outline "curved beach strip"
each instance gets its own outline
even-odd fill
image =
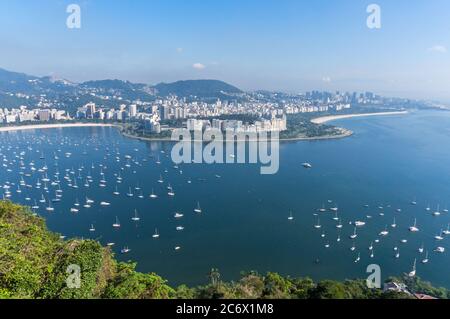
[[[323,124],[332,121],[343,119],[359,117],[380,116],[399,115],[403,115],[408,114],[408,111],[395,111],[393,112],[387,112],[367,113],[355,114],[337,115],[327,116],[316,118],[311,120],[312,123],[317,124]]]
[[[12,126],[8,126],[0,127],[0,132],[18,131],[29,130],[47,129],[62,128],[85,127],[116,127],[117,125],[112,124],[90,123],[68,123],[64,124],[42,124],[34,125]]]

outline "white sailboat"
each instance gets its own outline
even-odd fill
[[[132,192],[131,186],[130,188],[129,186],[129,191],[126,195],[129,197],[133,197],[134,195]]]
[[[46,211],[51,212],[55,211],[54,210],[54,209],[51,204],[51,201],[48,202],[48,208],[47,206]]]
[[[338,211],[338,205],[335,206],[330,208],[331,211],[336,212]]]
[[[391,225],[392,228],[396,228],[397,227],[396,218],[394,217],[393,223]]]
[[[411,278],[416,276],[416,267],[417,259],[414,260],[413,268],[411,272],[409,272],[408,276],[411,277]]]
[[[445,248],[443,247],[436,247],[434,251],[438,253],[444,253],[445,252]]]
[[[326,212],[326,209],[324,204],[323,203],[322,208],[318,209],[319,212]]]
[[[366,225],[366,223],[362,221],[355,221],[355,223],[354,223],[356,227],[362,227]]]
[[[338,213],[336,210],[335,215],[333,218],[334,219],[332,220],[339,221]]]
[[[314,225],[314,228],[319,229],[321,228],[320,220],[318,217],[317,222],[318,223]]]
[[[151,236],[153,237],[151,238],[158,239],[160,236],[157,229],[155,229],[155,233]]]
[[[442,228],[438,235],[437,234],[434,238],[438,241],[442,241],[444,239],[442,235]]]
[[[174,218],[179,219],[185,216],[183,215],[185,214],[179,213],[181,212],[176,212],[174,216]]]
[[[434,213],[433,211],[433,216],[440,216],[441,215],[440,210],[440,206],[438,203],[437,209]]]
[[[358,255],[354,262],[354,263],[358,263],[361,259],[361,256],[359,252]]]
[[[444,235],[450,235],[450,224],[448,224],[448,228],[445,230],[443,232]]]
[[[427,250],[426,255],[425,257],[422,261],[423,264],[427,264],[429,261],[429,254]]]
[[[154,192],[153,188],[152,191],[150,195],[150,198],[155,199],[158,197]]]
[[[132,218],[132,221],[136,221],[134,222],[140,221],[140,218],[139,218],[137,210],[135,210],[135,214]]]
[[[126,254],[130,252],[131,251],[128,247],[124,247],[121,251],[122,254]]]
[[[32,209],[36,210],[40,208],[39,207],[36,200],[34,200],[34,206],[32,206]]]
[[[198,201],[197,206],[194,210],[194,212],[198,213],[202,213],[202,210],[200,206],[200,204]],[[292,217],[292,214],[291,215]]]
[[[116,217],[116,220],[114,224],[113,225],[114,228],[120,228],[121,226],[120,222],[119,221],[118,217]]]
[[[388,229],[387,231],[387,226],[384,231],[383,229],[382,233],[381,231],[379,235],[384,237],[388,235],[389,233]]]
[[[91,224],[91,226],[89,230],[91,232],[95,232],[95,228],[93,224]]]
[[[168,190],[168,195],[171,197],[175,196],[175,193],[173,189],[170,185],[169,183],[168,189],[169,191]]]
[[[357,237],[357,229],[355,226],[354,231],[352,235],[350,235],[350,239],[356,239]]]
[[[422,242],[422,246],[418,249],[418,251],[421,255],[424,251],[424,245]]]
[[[417,226],[417,219],[414,220],[414,225],[410,227],[409,226],[409,231],[412,232],[419,232],[419,228]]]

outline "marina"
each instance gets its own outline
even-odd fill
[[[171,143],[145,142],[124,137],[113,127],[81,127],[0,133],[0,160],[3,169],[0,173],[0,197],[28,206],[34,213],[44,217],[50,229],[61,234],[62,238],[88,238],[97,240],[114,251],[119,259],[137,261],[139,271],[159,273],[173,283],[200,284],[211,267],[219,267],[225,278],[235,279],[242,270],[274,271],[293,276],[310,276],[316,279],[366,278],[366,265],[376,263],[382,267],[384,278],[406,273],[450,288],[450,278],[439,274],[446,273],[450,260],[446,251],[450,234],[448,209],[441,209],[450,205],[450,170],[441,160],[450,156],[449,151],[426,143],[428,139],[447,141],[449,137],[437,129],[450,123],[450,116],[425,112],[402,117],[403,124],[396,118],[345,119],[338,123],[358,133],[347,140],[285,143],[281,145],[280,173],[272,176],[260,176],[258,166],[175,164],[170,159]],[[409,126],[430,121],[421,136],[410,136]]]

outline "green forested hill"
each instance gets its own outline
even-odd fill
[[[58,235],[48,231],[42,218],[33,216],[27,208],[4,201],[0,201],[0,298],[52,299],[71,298],[83,299],[98,298],[110,298],[131,299],[154,298],[160,299],[177,298],[189,299],[230,298],[264,299],[277,298],[315,298],[319,299],[330,298],[369,298],[373,299],[384,298],[412,298],[406,294],[390,293],[386,294],[379,290],[368,289],[363,280],[342,282],[330,281],[315,283],[310,278],[287,278],[275,273],[269,273],[263,276],[253,272],[243,274],[239,281],[229,283],[221,282],[218,270],[212,269],[209,275],[210,283],[204,286],[193,288],[182,286],[175,288],[170,287],[165,280],[155,274],[146,274],[135,271],[135,264],[117,262],[108,248],[104,248],[97,241],[73,239],[65,242]],[[79,265],[81,270],[80,288],[69,288],[66,282],[69,275],[66,268],[71,265]],[[425,288],[427,292],[443,298],[450,296],[445,289],[438,289],[415,282],[415,289]]]
[[[63,241],[55,234],[48,231],[43,220],[33,216],[23,207],[7,202],[0,202],[0,297],[7,298],[142,298],[167,298],[173,295],[173,290],[165,284],[164,280],[155,274],[142,274],[134,271],[135,265],[116,262],[108,248],[102,247],[98,242],[89,240],[77,240]],[[81,271],[81,287],[77,289],[71,289],[67,287],[66,280],[68,276],[66,272],[68,265],[80,265]]]

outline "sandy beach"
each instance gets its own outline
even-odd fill
[[[62,128],[85,127],[109,127],[118,126],[113,124],[90,123],[70,123],[62,124],[64,123],[60,124],[40,124],[34,125],[12,126],[8,126],[0,127],[0,132],[17,131],[27,130],[46,129]]]
[[[359,117],[379,116],[400,115],[404,115],[409,113],[406,111],[397,111],[395,112],[385,112],[356,114],[336,115],[320,117],[315,119],[311,120],[312,123],[317,124],[323,124],[331,121],[350,118]]]

